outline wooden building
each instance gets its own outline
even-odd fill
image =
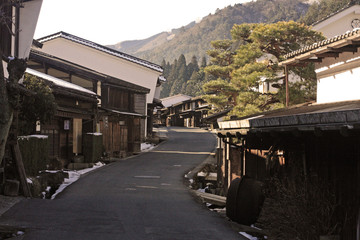
[[[156,105],[160,95],[160,87],[162,82],[167,81],[162,75],[163,70],[161,66],[102,45],[93,42],[65,32],[60,32],[38,39],[43,46],[37,50],[57,57],[92,70],[97,72],[128,83],[139,86],[149,91],[145,97],[145,113],[141,113],[145,118],[140,119],[141,131],[141,140],[145,139],[147,135],[151,135],[152,131],[152,118],[153,110]]]
[[[279,64],[285,67],[286,74],[290,67],[301,66],[310,62],[315,64],[318,82],[317,93],[317,103],[306,103],[301,105],[269,112],[265,112],[231,121],[220,122],[218,132],[219,143],[218,148],[219,184],[227,191],[229,184],[234,178],[246,176],[262,181],[275,175],[294,182],[298,181],[316,183],[322,182],[332,186],[336,199],[336,206],[333,215],[328,217],[336,222],[340,232],[341,239],[350,240],[359,237],[360,225],[360,152],[358,148],[360,137],[360,96],[358,92],[360,85],[360,55],[358,51],[360,46],[360,30],[356,30],[311,45],[286,55],[287,59]]]
[[[91,118],[78,123],[83,130],[83,134],[88,133],[99,132],[103,134],[104,152],[109,156],[121,157],[130,155],[139,152],[144,128],[142,128],[140,123],[146,116],[146,94],[149,93],[149,89],[106,75],[57,57],[32,49],[29,60],[29,67],[58,78],[66,82],[76,85],[95,93],[99,102],[96,106],[96,110]]]
[[[322,32],[326,38],[331,38],[338,35],[341,35],[346,32],[360,27],[360,5],[356,4],[354,5],[350,3],[345,6],[345,7],[334,13],[312,24],[312,29],[319,32]]]
[[[54,116],[49,123],[39,124],[36,129],[42,134],[47,135],[49,139],[49,155],[64,160],[64,163],[69,163],[75,156],[83,154],[83,143],[82,139],[84,134],[88,132],[93,132],[93,123],[96,116],[97,108],[97,98],[96,93],[84,88],[35,70],[28,68],[26,73],[44,80],[47,85],[49,85],[55,97],[57,108]]]
[[[193,98],[179,102],[168,107],[160,110],[160,115],[162,124],[163,122],[167,126],[174,126],[195,127],[200,127],[202,123],[200,122],[203,118],[207,117],[209,109],[210,109],[209,105],[200,97],[193,97]]]

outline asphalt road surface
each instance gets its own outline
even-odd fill
[[[53,200],[28,199],[22,201],[14,206],[1,217],[0,224],[26,228],[23,239],[50,240],[62,239],[87,240],[98,239],[149,240],[180,240],[243,239],[240,234],[231,229],[227,220],[215,213],[210,211],[204,206],[194,200],[183,180],[185,174],[203,161],[214,148],[215,144],[215,137],[206,131],[198,129],[176,128],[168,128],[168,135],[169,139],[152,151],[107,165],[82,177]]]

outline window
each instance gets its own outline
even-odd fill
[[[127,111],[129,112],[133,111],[133,101],[130,99],[134,97],[134,95],[127,91],[115,88],[109,87],[108,88],[108,93],[107,100],[108,98],[107,106],[109,107],[123,111]]]

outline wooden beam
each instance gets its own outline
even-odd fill
[[[340,129],[340,134],[344,137],[349,137],[350,135],[350,131],[348,127],[346,126],[342,126]]]
[[[316,59],[306,59],[300,61],[307,62],[322,62],[322,58],[318,58]]]
[[[43,66],[38,64],[28,64],[28,68],[34,69],[35,70],[39,69],[43,69]]]
[[[360,41],[351,40],[347,40],[347,42],[348,44],[360,46]]]
[[[63,80],[69,80],[69,76],[65,76],[59,77],[61,76],[56,76],[56,78]]]
[[[296,62],[289,64],[285,65],[287,66],[302,67],[306,67],[307,65],[307,63],[303,61],[299,60],[296,61]]]
[[[292,135],[297,138],[301,137],[302,135],[303,134],[299,131],[300,130],[296,128],[292,130],[291,131]]]
[[[353,53],[357,52],[357,47],[351,47],[347,46],[347,47],[338,48],[328,47],[326,48],[332,52],[336,52],[340,53],[345,52],[353,52]]]
[[[290,96],[289,95],[289,78],[288,67],[289,66],[285,65],[285,79],[286,95],[286,107],[289,107]]]
[[[314,131],[314,135],[317,137],[322,137],[323,136],[323,132],[319,127],[315,127]]]
[[[319,58],[332,57],[336,58],[339,57],[339,53],[335,52],[326,52],[324,53],[318,54],[314,54]]]

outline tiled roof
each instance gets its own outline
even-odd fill
[[[260,128],[287,127],[291,127],[305,125],[323,125],[328,124],[332,125],[341,124],[349,124],[358,123],[360,120],[358,113],[360,112],[360,100],[354,100],[352,101],[346,101],[320,104],[312,103],[307,103],[287,108],[255,114],[251,116],[247,116],[238,120],[226,121],[222,122],[223,129],[238,129],[243,128],[250,129],[250,131]]]
[[[129,55],[124,53],[99,44],[93,42],[61,31],[57,33],[38,39],[39,42],[42,43],[58,38],[62,38],[81,44],[92,48],[106,53],[120,58],[140,65],[156,71],[162,73],[163,71],[162,67],[158,65],[139,58]]]
[[[284,58],[287,59],[292,58],[299,55],[306,53],[311,51],[328,45],[353,36],[357,36],[357,34],[360,38],[360,29],[354,29],[353,31],[349,31],[341,35],[336,36],[319,42],[309,45],[285,55]]]

